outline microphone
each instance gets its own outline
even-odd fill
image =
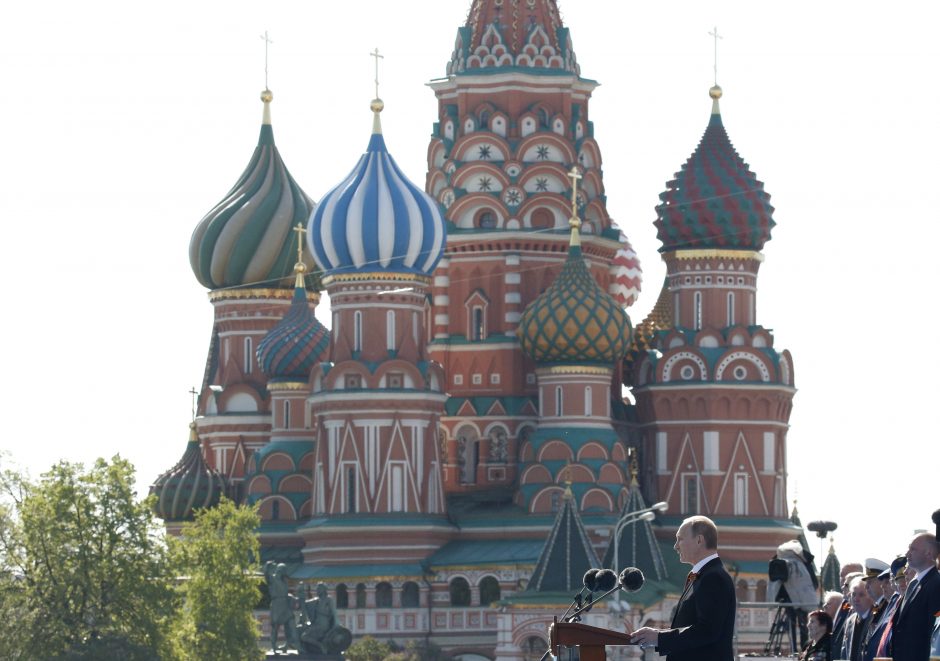
[[[595,590],[607,592],[617,584],[617,576],[611,569],[603,569],[598,571],[595,578]],[[583,606],[579,604],[574,613],[568,621],[580,621],[580,613],[585,613],[590,611],[593,605],[597,600],[593,598],[593,590],[587,596],[586,602]]]
[[[589,593],[588,599],[590,604],[590,597],[597,588],[597,577],[601,570],[597,568],[590,568],[583,576],[583,586],[580,591],[576,595],[572,603],[568,608],[560,620],[565,623],[567,617],[574,607],[576,611],[582,608],[582,596],[586,588]]]
[[[611,581],[606,577],[604,579],[604,584],[612,586],[599,597],[592,602],[587,604],[583,607],[575,610],[572,614],[572,618],[576,617],[590,609],[593,604],[619,589],[624,589],[630,592],[635,592],[639,590],[645,581],[642,571],[634,567],[628,567],[623,570],[618,578],[612,570],[603,570],[613,576],[615,580]],[[598,589],[600,589],[600,580],[598,580]]]
[[[622,588],[629,592],[636,592],[644,585],[645,578],[641,570],[634,567],[627,567],[619,574],[618,581]]]

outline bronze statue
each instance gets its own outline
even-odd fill
[[[319,582],[316,587],[316,596],[305,601],[303,605],[300,639],[303,647],[303,651],[318,654],[340,654],[348,648],[352,641],[351,631],[337,624],[335,601],[328,595],[326,584]]]
[[[276,564],[272,561],[268,561],[265,565],[264,572],[270,597],[271,643],[272,651],[286,650],[289,646],[295,649],[299,649],[297,627],[291,602],[297,598],[289,594],[286,572],[286,565],[282,563]],[[286,642],[285,647],[277,648],[278,631],[281,626],[284,627]]]

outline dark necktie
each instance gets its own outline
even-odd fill
[[[852,639],[852,646],[849,657],[850,661],[857,661],[859,658],[859,653],[862,641],[862,630],[865,624],[865,620],[860,617],[857,617]]]
[[[919,581],[915,578],[909,584],[907,588],[902,602],[900,607],[901,613],[906,608],[909,603]]]

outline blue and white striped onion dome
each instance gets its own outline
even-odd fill
[[[367,150],[347,177],[323,197],[310,217],[307,238],[310,249],[325,275],[380,273],[402,273],[430,275],[443,255],[446,237],[445,223],[437,203],[420,188],[407,179],[388,152],[381,131],[378,114],[382,103],[376,99],[372,106],[375,113],[374,129]]]

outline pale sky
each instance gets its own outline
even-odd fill
[[[2,342],[5,350],[1,449],[36,476],[60,458],[89,462],[119,452],[136,464],[141,490],[180,458],[187,440],[191,387],[201,382],[212,324],[212,308],[188,265],[188,239],[199,220],[235,183],[256,144],[263,106],[257,97],[264,85],[264,30],[271,35],[269,79],[276,144],[293,176],[312,199],[318,199],[350,170],[369,141],[374,70],[370,50],[380,48],[384,132],[389,150],[412,181],[424,185],[428,141],[437,104],[426,82],[442,75],[471,0],[219,2],[53,2],[7,2],[0,9],[0,118],[6,133],[0,165],[0,221],[7,233],[0,244],[0,277],[6,285]],[[874,556],[890,562],[916,528],[932,528],[929,514],[940,506],[935,420],[940,356],[928,348],[937,316],[933,249],[940,244],[940,118],[940,46],[935,33],[940,11],[932,2],[882,2],[876,12],[856,2],[614,2],[610,0],[558,0],[584,76],[600,81],[589,108],[602,154],[609,213],[626,232],[644,267],[644,293],[628,312],[637,324],[653,305],[664,275],[653,223],[659,193],[696,147],[708,120],[713,69],[712,27],[719,29],[718,78],[724,123],[735,146],[770,192],[776,223],[759,279],[758,322],[774,330],[776,347],[792,350],[797,388],[789,436],[789,493],[804,520],[836,520],[835,546],[842,562]]]

